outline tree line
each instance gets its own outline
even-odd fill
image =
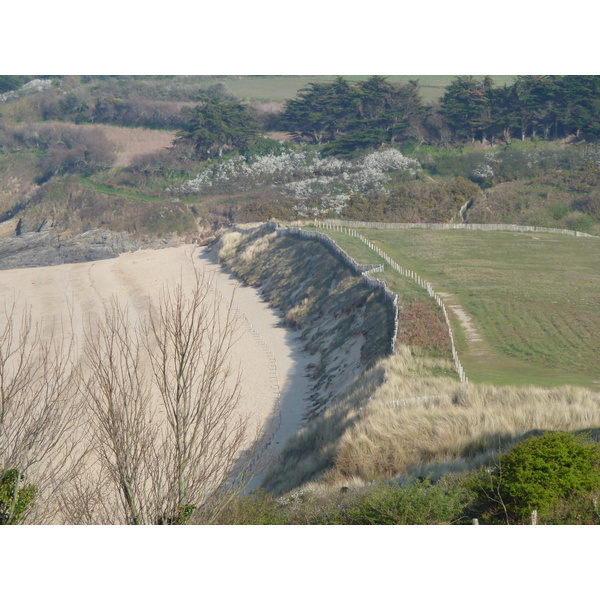
[[[352,156],[369,149],[408,143],[415,145],[435,144],[444,146],[469,142],[510,143],[512,139],[556,139],[571,136],[588,140],[600,137],[600,78],[596,76],[518,76],[513,84],[496,87],[492,78],[487,76],[480,80],[470,76],[460,76],[453,79],[437,104],[425,105],[419,91],[418,79],[405,84],[390,83],[384,76],[373,76],[355,83],[339,76],[332,82],[310,83],[293,98],[286,101],[283,112],[272,121],[273,126],[291,133],[296,141],[318,146],[323,155]],[[244,152],[259,135],[260,129],[248,108],[237,100],[214,97],[201,99],[180,133],[179,142],[193,142],[197,152],[206,155],[216,148],[220,156],[226,149]]]
[[[480,82],[471,77],[456,77],[440,100],[440,111],[451,129],[456,141],[481,140],[510,142],[512,138],[540,138],[546,140],[566,137],[572,135],[589,139],[597,139],[600,134],[600,78],[596,76],[519,76],[511,86],[494,87],[493,79],[487,76]]]
[[[191,85],[184,96],[176,85],[171,98],[167,90],[144,87],[133,78],[129,88],[123,80],[81,85],[70,90],[52,90],[41,93],[36,99],[41,119],[174,129],[180,131],[180,141],[191,141],[199,156],[205,158],[216,151],[218,155],[230,150],[246,152],[255,140],[269,129],[290,132],[295,141],[318,146],[323,155],[352,156],[369,149],[400,144],[448,146],[470,142],[510,143],[513,139],[556,139],[570,136],[595,141],[600,135],[600,77],[587,75],[538,75],[518,76],[511,85],[496,86],[492,77],[456,76],[436,103],[426,104],[422,97],[418,78],[404,84],[390,82],[387,77],[376,75],[360,81],[351,81],[341,76],[329,82],[311,82],[276,110],[267,116],[229,94],[221,83],[199,88]],[[16,88],[23,78],[0,76],[0,91]]]

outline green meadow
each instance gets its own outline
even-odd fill
[[[467,314],[480,341],[471,341],[457,318],[453,319],[457,340],[461,361],[471,381],[513,385],[530,384],[549,386],[567,384],[600,387],[600,238],[576,237],[562,234],[456,230],[401,229],[395,230],[360,229],[362,233],[401,265],[414,271],[430,282],[438,293],[446,294],[446,306],[458,306]],[[380,258],[357,239],[328,230],[329,234],[359,262],[382,262]],[[398,294],[415,293],[414,286],[388,268],[384,277]]]

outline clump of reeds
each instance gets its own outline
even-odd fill
[[[257,238],[246,246],[239,255],[239,260],[244,263],[249,263],[259,254],[267,250],[271,242],[277,235],[276,233],[270,233],[272,234],[263,235]]]

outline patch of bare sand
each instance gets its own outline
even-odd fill
[[[77,352],[81,353],[84,330],[90,315],[101,315],[114,296],[129,307],[129,314],[133,319],[146,316],[149,301],[157,302],[161,288],[182,281],[185,289],[192,289],[194,282],[194,265],[212,276],[223,312],[233,293],[240,335],[232,356],[232,364],[240,366],[243,386],[240,413],[249,416],[253,429],[268,424],[271,428],[271,448],[280,448],[286,438],[300,428],[305,405],[304,400],[308,386],[305,370],[308,358],[301,353],[300,344],[288,330],[281,326],[279,317],[262,299],[255,288],[240,286],[238,281],[223,271],[212,258],[193,245],[155,250],[142,250],[121,255],[117,258],[94,262],[0,271],[0,303],[17,298],[20,304],[30,303],[34,322],[41,323],[48,334],[53,326],[61,323],[67,335],[72,331],[78,342]]]

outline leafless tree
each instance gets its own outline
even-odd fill
[[[209,507],[213,511],[240,489],[249,473],[241,451],[256,441],[248,431],[248,417],[239,415],[240,373],[231,363],[231,352],[238,335],[232,300],[224,308],[209,277],[197,272],[192,292],[186,293],[182,283],[162,291],[158,305],[150,308],[148,320],[133,324],[126,309],[114,300],[100,323],[87,331],[85,352],[86,372],[82,387],[91,410],[94,435],[92,448],[99,461],[95,464],[96,474],[69,499],[63,498],[78,522],[94,522],[94,510],[100,515],[119,514],[118,522],[137,524],[189,522],[193,514]],[[102,482],[102,498],[89,491],[93,486],[99,491]],[[111,494],[117,499],[111,509]]]
[[[7,509],[6,522],[14,522],[18,490],[25,482],[36,487],[37,491],[30,516],[34,522],[46,522],[52,518],[52,510],[49,506],[57,491],[70,477],[81,458],[78,442],[84,431],[70,357],[73,343],[72,337],[66,336],[63,330],[48,323],[44,332],[40,323],[34,326],[29,306],[19,310],[16,298],[12,303],[4,305],[0,320],[0,475],[12,471],[17,471],[12,505]]]
[[[96,481],[102,481],[102,491],[98,496],[104,500],[112,499],[117,502],[111,510],[103,511],[104,519],[108,513],[118,512],[120,522],[136,524],[148,522],[153,510],[149,505],[148,484],[148,461],[151,460],[158,433],[150,385],[143,362],[143,345],[136,330],[132,327],[126,310],[114,298],[103,318],[87,327],[84,351],[84,368],[86,372],[82,378],[81,392],[87,401],[93,424],[90,434],[90,442],[98,461],[92,467],[97,475]],[[71,510],[82,511],[81,502],[88,496],[81,481],[71,502]],[[93,514],[87,502],[88,509],[82,512]]]

